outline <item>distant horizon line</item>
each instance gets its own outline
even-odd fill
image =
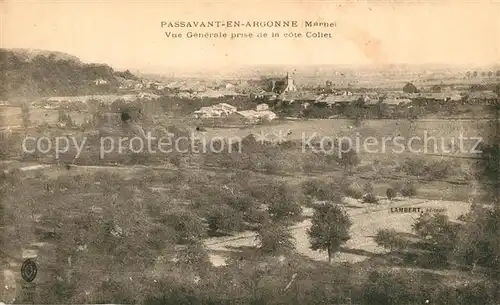
[[[224,74],[228,74],[239,72],[236,70],[246,70],[259,68],[286,69],[283,71],[290,71],[298,69],[323,68],[356,69],[363,68],[367,69],[409,67],[417,68],[421,67],[441,69],[445,68],[457,70],[480,69],[500,69],[500,58],[497,62],[487,63],[451,63],[439,62],[417,63],[402,62],[384,63],[335,63],[319,64],[315,63],[311,64],[290,64],[272,63],[242,64],[230,66],[221,66],[217,67],[211,66],[203,67],[195,66],[187,67],[167,65],[163,65],[160,67],[133,67],[129,66],[125,67],[104,61],[82,59],[80,56],[64,51],[33,48],[13,47],[0,47],[0,49],[15,51],[26,51],[50,53],[58,53],[77,58],[82,64],[99,64],[111,66],[114,70],[123,71],[128,70],[134,73],[147,74],[156,74],[160,75],[167,74],[199,74],[217,72]],[[164,72],[158,71],[161,70],[171,70]]]

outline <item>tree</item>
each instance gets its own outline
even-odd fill
[[[401,187],[400,191],[402,195],[402,196],[409,197],[415,196],[417,193],[416,186],[410,181],[405,181]]]
[[[365,193],[362,198],[364,203],[378,203],[379,200],[378,199],[373,193]]]
[[[377,233],[374,239],[377,244],[378,245],[382,247],[391,251],[391,252],[396,250],[403,249],[408,245],[408,242],[402,238],[398,237],[397,235],[397,231],[394,229],[382,229],[377,232]]]
[[[271,218],[277,221],[286,220],[292,219],[302,214],[302,208],[299,201],[299,193],[284,183],[277,183],[273,183],[267,187],[265,189],[264,201],[263,202],[268,204],[268,211]]]
[[[69,114],[64,111],[63,109],[59,109],[58,114],[58,122],[65,124],[65,126],[69,127],[73,126],[73,122]]]
[[[386,195],[388,200],[393,201],[391,200],[397,196],[397,191],[392,188],[388,188],[386,191]]]
[[[260,244],[260,248],[263,252],[268,253],[276,254],[292,250],[295,248],[294,239],[290,231],[286,226],[268,222],[259,228],[257,238]]]
[[[317,207],[316,206],[311,222],[312,224],[310,228],[307,232],[311,242],[311,250],[318,250],[327,251],[329,264],[331,263],[332,255],[338,251],[343,243],[347,242],[350,238],[349,232],[352,222],[344,209],[337,205],[323,204]]]
[[[305,195],[313,197],[318,200],[327,201],[340,201],[341,197],[341,191],[338,186],[338,184],[330,183],[317,179],[319,180],[308,180],[302,184],[302,188]]]
[[[390,113],[388,104],[383,101],[383,99],[380,99],[373,107],[372,109],[374,116],[380,119],[390,117]]]
[[[500,253],[500,243],[496,234],[500,218],[500,211],[496,208],[492,210],[484,208],[480,206],[473,206],[468,214],[464,215],[463,220],[465,224],[461,226],[456,235],[455,256],[462,262],[472,266],[472,273],[477,265],[482,265],[491,268],[498,268],[500,262],[500,258],[497,253]]]
[[[244,220],[243,217],[245,212],[241,212],[235,209],[230,206],[224,205],[214,206],[208,213],[206,218],[208,223],[208,227],[210,231],[214,232],[218,232],[229,233],[242,229]]]
[[[432,215],[428,214],[421,214],[417,220],[412,226],[413,231],[420,237],[430,243],[431,247],[430,247],[434,254],[440,263],[446,262],[450,257],[455,247],[458,230],[458,226],[450,221],[447,215],[441,214],[436,214]]]
[[[190,244],[198,241],[206,234],[206,230],[200,218],[195,214],[189,211],[179,210],[181,211],[175,211],[168,214],[163,218],[163,222],[169,226],[174,230],[175,234],[175,239],[176,243],[181,244]]]
[[[350,174],[353,168],[357,166],[361,161],[360,157],[359,156],[355,150],[351,147],[351,143],[345,141],[341,143],[338,144],[342,147],[341,148],[339,152],[339,164],[343,166],[345,175],[346,174]]]
[[[431,87],[431,91],[435,93],[440,93],[442,91],[442,87],[439,85],[434,85]]]
[[[23,126],[25,130],[25,133],[27,133],[27,129],[28,129],[31,123],[30,116],[30,107],[28,103],[26,102],[25,102],[21,104],[21,111],[22,111],[21,115]]]
[[[489,205],[474,205],[468,214],[464,217],[466,221],[458,235],[455,251],[464,258],[465,261],[473,266],[473,271],[475,265],[479,263],[490,268],[492,277],[498,279],[500,268],[500,242],[498,238],[500,231],[500,181],[499,177],[500,171],[500,123],[499,119],[500,115],[500,90],[497,91],[498,99],[490,108],[495,119],[490,126],[492,126],[489,137],[480,147],[481,155],[478,161],[477,166],[478,173],[477,177],[483,188],[486,192]]]
[[[367,182],[363,187],[363,190],[365,194],[372,193],[374,192],[374,187],[372,183],[371,182]]]
[[[472,75],[475,79],[478,75],[478,72],[477,71],[473,71]]]
[[[409,83],[406,84],[403,88],[403,92],[408,93],[418,93],[418,88],[413,84],[409,82]]]

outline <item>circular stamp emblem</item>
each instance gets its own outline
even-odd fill
[[[23,279],[27,282],[31,282],[36,278],[37,272],[37,267],[36,263],[32,260],[30,259],[26,259],[22,265],[21,270],[21,275]]]

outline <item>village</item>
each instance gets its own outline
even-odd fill
[[[2,300],[90,303],[97,302],[142,303],[152,294],[165,295],[164,282],[171,287],[191,287],[204,297],[215,298],[223,294],[244,295],[248,301],[268,288],[275,292],[261,297],[277,301],[286,296],[288,304],[313,304],[316,281],[329,288],[340,275],[345,281],[340,291],[322,292],[340,302],[362,302],[368,303],[378,293],[390,295],[383,282],[369,277],[389,271],[403,275],[387,281],[410,281],[414,273],[434,278],[430,287],[453,280],[457,288],[466,293],[470,282],[480,285],[494,262],[487,257],[452,256],[460,251],[475,251],[467,230],[477,230],[469,213],[478,207],[491,208],[489,183],[483,181],[493,164],[480,161],[490,159],[487,149],[474,152],[468,142],[461,151],[426,149],[440,141],[446,149],[463,135],[487,141],[496,115],[494,111],[500,91],[498,73],[466,70],[450,75],[412,77],[402,73],[388,76],[381,72],[360,72],[348,77],[335,70],[326,78],[304,77],[304,73],[287,67],[255,77],[166,77],[119,72],[105,66],[60,61],[39,56],[24,63],[31,70],[33,62],[50,63],[81,81],[75,85],[53,79],[37,86],[23,86],[21,95],[14,94],[19,86],[11,86],[0,105],[2,195],[3,223],[2,265],[5,285],[0,291]],[[343,139],[415,138],[430,133],[435,142],[412,141],[417,154],[406,144],[396,154],[390,141],[386,150],[345,149]],[[144,144],[149,137],[168,138],[176,145],[161,153],[148,141],[148,152]],[[26,261],[40,269],[36,279],[26,282]],[[444,292],[421,285],[426,292],[416,297],[442,296]],[[235,292],[227,292],[224,285],[212,285],[219,281],[235,283]],[[497,235],[487,234],[477,238],[489,244]],[[492,221],[491,214],[481,214],[480,224]],[[256,292],[249,283],[267,281]],[[319,134],[318,139],[304,141],[304,135]]]

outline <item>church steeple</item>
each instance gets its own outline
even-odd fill
[[[297,89],[294,84],[294,82],[292,78],[289,73],[290,72],[287,72],[285,88],[283,91],[285,92],[296,91]]]

